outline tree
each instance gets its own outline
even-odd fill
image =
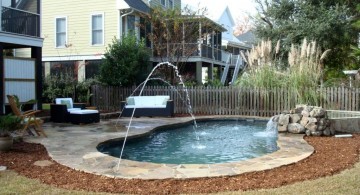
[[[195,54],[198,54],[199,44],[210,40],[207,38],[213,31],[214,23],[204,16],[206,13],[206,8],[198,9],[197,11],[193,11],[186,6],[183,10],[173,9],[164,9],[160,7],[154,7],[149,15],[143,15],[142,17],[152,25],[152,29],[149,38],[152,43],[153,55],[155,60],[162,62],[167,61],[177,66],[177,67],[182,74],[186,74],[185,65],[190,57]],[[172,70],[165,67],[159,70],[166,78],[166,80],[173,80]],[[145,26],[141,28],[147,28]]]
[[[99,81],[109,85],[128,86],[141,83],[146,77],[149,72],[148,68],[150,56],[149,51],[145,44],[145,41],[143,40],[138,41],[135,35],[131,33],[128,33],[131,35],[123,36],[121,42],[115,38],[113,40],[106,50],[102,64],[100,66],[100,72]]]
[[[352,7],[353,3],[350,1],[344,1],[326,0],[322,1],[316,0],[255,0],[258,5],[259,16],[255,20],[255,33],[259,38],[272,40],[275,44],[277,40],[281,40],[283,46],[281,50],[289,52],[291,44],[299,44],[305,38],[317,41],[322,50],[331,49],[330,57],[325,61],[327,74],[333,76],[343,70],[345,66],[351,66],[352,62],[349,57],[350,49],[350,45],[357,43],[358,31],[352,25],[354,19],[358,16]]]

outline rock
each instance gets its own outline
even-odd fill
[[[287,114],[288,115],[281,114],[279,118],[278,124],[284,126],[285,125],[286,127],[289,123],[289,118],[291,117]]]
[[[322,125],[318,125],[317,127],[317,131],[321,131],[325,130],[326,126]]]
[[[0,166],[0,171],[4,171],[8,169],[7,168],[6,166]]]
[[[296,105],[295,109],[295,113],[299,113],[300,114],[304,109],[307,105],[299,104],[301,105]]]
[[[287,125],[278,125],[278,132],[282,133],[287,132]]]
[[[308,123],[316,123],[317,125],[318,119],[317,118],[313,118],[309,117],[308,119]]]
[[[308,110],[303,110],[301,113],[302,116],[305,117],[309,117],[310,116],[310,112],[306,111]]]
[[[316,122],[317,122],[316,118],[309,118],[308,117],[309,121],[305,126],[306,129],[308,129],[313,132],[316,131],[317,131],[317,126]]]
[[[311,131],[310,130],[306,130],[305,133],[307,136],[311,136]]]
[[[331,133],[330,129],[325,129],[323,132],[324,135],[326,136],[330,136],[331,134]]]
[[[298,123],[300,121],[301,117],[301,115],[299,114],[291,114],[290,117],[290,121],[289,119],[290,123]]]
[[[290,114],[290,112],[286,110],[285,110],[280,113],[286,115],[289,114]]]
[[[301,125],[305,127],[307,125],[309,121],[309,117],[303,116],[300,122]]]
[[[310,112],[310,117],[316,117],[321,118],[325,117],[326,114],[326,110],[320,107],[317,107],[313,108]]]
[[[331,135],[335,135],[336,132],[335,129],[330,129],[330,133]]]
[[[290,123],[288,126],[288,132],[292,133],[297,134],[305,133],[305,127],[298,123]]]
[[[321,126],[327,126],[327,122],[325,118],[321,118],[319,119],[318,120],[318,125]]]
[[[280,116],[281,115],[277,115],[273,116],[273,117],[272,121],[278,123]]]
[[[312,134],[310,135],[315,136],[320,136],[324,133],[321,131],[315,131],[310,133]]]

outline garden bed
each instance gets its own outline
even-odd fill
[[[228,191],[235,191],[268,188],[273,188],[298,182],[336,174],[345,169],[350,168],[358,161],[360,145],[360,135],[354,135],[353,138],[313,137],[304,137],[315,149],[314,155],[297,163],[269,170],[242,174],[237,176],[222,177],[195,179],[167,179],[163,180],[117,179],[105,177],[74,170],[59,164],[53,161],[53,165],[42,167],[34,165],[35,161],[48,160],[52,161],[48,155],[46,150],[41,144],[20,143],[16,143],[12,151],[5,153],[0,153],[0,165],[4,165],[24,176],[42,181],[43,183],[67,189],[72,189],[101,192],[148,194],[200,193],[206,193]]]

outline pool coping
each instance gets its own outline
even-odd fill
[[[279,149],[275,152],[256,158],[237,162],[213,164],[162,164],[132,161],[123,159],[119,165],[119,159],[99,152],[95,149],[97,145],[107,140],[124,137],[126,133],[126,127],[130,118],[122,118],[114,120],[103,120],[97,124],[93,124],[76,126],[67,124],[45,123],[44,128],[49,138],[35,137],[26,137],[26,141],[44,144],[49,154],[56,162],[74,169],[86,172],[115,178],[134,179],[163,179],[174,178],[179,179],[209,177],[229,176],[236,175],[247,172],[260,171],[295,163],[310,156],[314,152],[314,148],[303,139],[304,135],[288,134],[279,134],[278,142]],[[134,118],[129,132],[129,136],[141,136],[149,133],[160,126],[192,122],[192,117],[166,118],[154,118],[142,117],[140,118]],[[216,119],[267,120],[266,118],[235,116],[207,116],[205,117],[197,117],[197,120]],[[116,123],[118,128],[112,129],[115,125]]]

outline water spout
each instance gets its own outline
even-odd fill
[[[151,77],[154,72],[160,67],[165,65],[174,69],[176,75],[179,79],[183,89],[185,91],[186,97],[186,102],[188,110],[188,112],[191,116],[193,121],[195,134],[196,135],[196,139],[199,140],[199,139],[198,135],[196,131],[197,125],[196,121],[190,101],[190,99],[188,91],[185,85],[177,67],[169,62],[163,62],[156,65],[149,74],[148,76],[142,84],[141,91],[140,89],[139,96],[141,96],[144,89],[146,85],[149,80],[152,80]],[[134,108],[128,125],[120,154],[119,159],[117,166],[117,170],[119,170],[123,153],[127,139],[128,135],[132,122],[133,118],[136,108]],[[138,89],[137,87],[136,90]]]

